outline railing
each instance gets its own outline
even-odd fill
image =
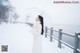
[[[26,24],[30,26],[31,28],[33,25],[34,24],[27,22],[23,22],[17,21],[13,22],[15,21],[4,21],[7,23],[5,24],[10,23],[17,23]]]
[[[59,29],[59,31],[53,30],[53,27],[52,27],[49,29],[46,25],[45,30],[45,37],[48,37],[49,35],[51,43],[53,40],[54,39],[58,41],[58,46],[60,49],[62,44],[63,44],[67,46],[72,49],[73,49],[73,53],[77,53],[80,52],[80,49],[77,47],[79,47],[79,43],[80,39],[79,41],[80,38],[78,37],[80,34],[80,33],[76,33],[73,35],[62,32],[62,29]],[[69,44],[63,41],[62,42],[62,37],[63,33],[65,35],[67,35],[76,39],[74,41],[74,46],[72,46]],[[54,37],[53,34],[54,36],[53,32],[55,32],[59,33],[58,38]],[[48,30],[50,30],[50,35],[48,34]]]

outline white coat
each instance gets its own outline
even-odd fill
[[[32,53],[42,53],[42,40],[41,35],[41,31],[42,25],[41,27],[40,21],[36,22],[35,22],[32,28],[33,40],[33,46],[32,51],[33,49]]]

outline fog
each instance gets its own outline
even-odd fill
[[[52,3],[56,0],[33,0],[35,1],[31,0],[10,0],[11,5],[14,7],[15,7],[16,11],[17,11],[21,18],[22,21],[23,18],[21,17],[26,17],[26,15],[37,17],[34,15],[43,14],[43,17],[45,12],[47,16],[43,18],[48,19],[49,22],[50,20],[50,23],[55,24],[69,24],[80,25],[79,23],[80,21],[80,14],[79,16],[80,12],[80,4],[58,4]],[[29,10],[33,8],[34,9],[38,8],[37,9],[39,10],[33,10],[31,11]],[[70,1],[72,0],[68,0]]]

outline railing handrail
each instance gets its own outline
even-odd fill
[[[70,34],[63,32],[62,33],[62,34],[67,35],[73,37],[75,37],[75,35]],[[51,29],[55,32],[58,32],[59,34],[59,31]],[[49,30],[51,30],[50,28]]]
[[[61,48],[61,43],[62,43],[70,48],[74,50],[74,53],[80,52],[80,49],[78,48],[79,46],[79,39],[80,37],[78,37],[80,34],[80,33],[75,33],[75,35],[73,35],[66,33],[62,32],[62,29],[59,29],[59,31],[54,30],[53,27],[49,28],[46,26],[45,29],[45,37],[47,37],[47,35],[50,36],[50,40],[52,43],[52,39],[54,39],[58,41],[58,47]],[[62,40],[62,34],[67,35],[71,37],[74,37],[75,39],[74,47],[67,43],[63,41]],[[53,32],[55,32],[59,33],[59,34],[58,38],[57,38],[53,36]],[[47,34],[48,30],[50,30],[50,34]]]

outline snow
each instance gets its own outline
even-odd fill
[[[29,27],[25,27],[28,25],[20,24],[2,24],[0,27],[0,46],[3,45],[8,45],[9,46],[8,50],[10,50],[6,53],[32,53],[32,45],[33,39],[33,35],[28,32],[29,28],[28,30]],[[0,51],[0,53],[4,53],[2,52]]]
[[[58,41],[57,41],[53,39],[53,42],[50,42],[49,37],[47,38],[43,37],[43,53],[73,53],[73,50],[66,46],[62,44],[62,48],[59,48],[58,45]]]
[[[1,52],[1,51],[0,49],[0,53],[32,53],[32,48],[33,40],[33,36],[30,32],[31,27],[27,26],[29,25],[23,24],[18,24],[20,23],[16,24],[1,24],[0,27],[0,46],[3,45],[8,45],[8,52]],[[73,53],[73,50],[64,45],[63,44],[61,50],[59,47],[58,49],[58,44],[56,40],[53,40],[53,42],[51,42],[50,43],[49,38],[45,38],[45,36],[42,36],[43,42],[43,53]],[[1,46],[0,48],[1,50]]]

